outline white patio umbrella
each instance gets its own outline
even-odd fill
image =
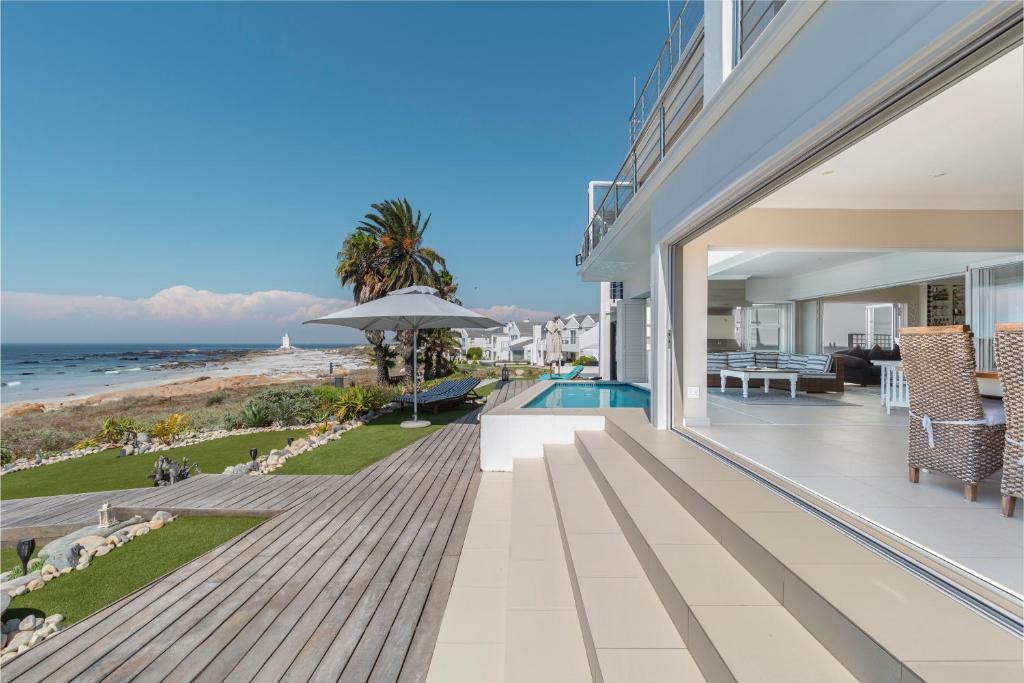
[[[427,427],[431,422],[418,419],[417,382],[416,356],[418,331],[422,329],[449,328],[488,328],[501,325],[496,321],[439,297],[435,288],[424,286],[414,286],[390,292],[387,296],[315,319],[303,323],[330,324],[356,328],[365,331],[390,331],[413,330],[413,420],[400,423],[403,428]]]
[[[562,344],[561,333],[553,323],[549,321],[547,325],[547,334],[545,338],[545,361],[547,364],[558,363],[560,365],[562,358]]]

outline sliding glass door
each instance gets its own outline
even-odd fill
[[[1024,263],[1016,261],[991,267],[971,268],[970,273],[969,314],[968,318],[971,329],[974,333],[977,365],[979,370],[995,370],[994,338],[995,324],[1005,322],[1024,322]]]

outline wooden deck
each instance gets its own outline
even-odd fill
[[[417,681],[424,679],[459,557],[475,495],[479,455],[478,410],[353,476],[206,476],[176,487],[14,501],[2,504],[5,527],[14,519],[20,526],[93,520],[98,502],[136,506],[282,510],[266,522],[76,624],[10,662],[3,670],[3,680],[34,681],[278,680]],[[518,381],[506,383],[490,395],[489,404],[496,404],[525,389],[531,383]]]

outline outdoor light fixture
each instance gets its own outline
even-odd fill
[[[23,576],[28,574],[28,563],[35,549],[36,543],[34,538],[32,539],[26,539],[17,541],[16,550],[17,554],[22,564]]]
[[[105,502],[98,511],[98,527],[105,528],[113,526],[115,520],[112,514],[109,502]]]
[[[507,366],[502,366],[500,377],[501,381],[509,381],[509,372]]]
[[[294,440],[293,437],[288,437],[287,440],[287,446],[292,446]]]
[[[258,448],[249,448],[249,456],[251,460],[250,470],[254,472],[257,468]]]

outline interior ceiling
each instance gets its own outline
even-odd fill
[[[879,256],[879,252],[842,252],[838,251],[826,252],[796,251],[780,252],[739,252],[734,257],[709,265],[709,279],[719,280],[738,279],[746,279],[752,277],[790,277]]]
[[[742,252],[728,252],[733,255],[726,259],[715,262],[709,257],[716,252],[709,252],[708,280],[745,280],[752,277],[765,278],[786,278],[803,275],[833,268],[847,264],[883,256],[887,252],[862,252],[840,251],[825,252],[805,251],[744,251]],[[991,252],[962,252],[966,262],[974,258],[992,257]],[[947,252],[900,252],[906,254],[913,253],[917,255],[919,260],[929,253],[943,259]]]
[[[1022,210],[1024,202],[1024,48],[1017,48],[922,104],[885,127],[788,184],[757,204],[761,208]]]

